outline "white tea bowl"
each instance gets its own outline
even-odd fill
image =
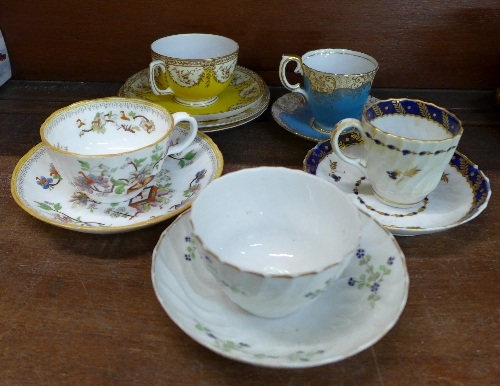
[[[59,110],[50,115],[41,126],[40,133],[42,141],[53,161],[53,165],[62,179],[75,188],[74,199],[87,200],[98,203],[112,203],[125,201],[140,195],[144,188],[154,183],[155,176],[160,170],[165,159],[169,154],[178,153],[187,147],[195,138],[198,128],[196,120],[187,113],[176,113],[171,115],[165,108],[145,100],[112,97],[77,102]],[[181,121],[187,121],[190,126],[190,133],[179,143],[174,144],[171,139],[174,126]]]
[[[193,203],[190,218],[199,250],[208,269],[220,284],[221,288],[231,300],[247,311],[258,316],[272,318],[286,316],[314,301],[336,281],[356,251],[361,235],[361,225],[358,210],[345,194],[333,185],[317,177],[301,171],[278,167],[257,167],[230,173],[214,181],[202,191]]]

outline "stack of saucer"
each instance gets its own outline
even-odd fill
[[[198,122],[200,130],[205,132],[223,130],[238,126],[255,119],[265,111],[269,103],[270,95],[268,87],[260,76],[247,68],[237,66],[230,84],[219,96],[216,102],[210,105],[202,107],[193,107],[182,105],[176,102],[173,95],[154,95],[149,82],[149,69],[145,69],[131,76],[121,88],[118,95],[124,97],[149,100],[162,106],[171,112],[185,111],[194,116]]]

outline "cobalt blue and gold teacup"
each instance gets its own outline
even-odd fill
[[[353,118],[360,119],[364,106],[368,99],[372,83],[378,68],[378,62],[370,56],[359,52],[343,49],[320,49],[305,53],[301,58],[295,55],[283,55],[280,65],[279,73],[282,84],[291,91],[300,93],[306,97],[314,118],[310,125],[318,131],[330,133],[339,121],[346,118]],[[300,87],[300,84],[291,85],[288,81],[285,74],[285,67],[290,60],[297,63],[296,73],[303,75],[304,81],[304,88]]]
[[[384,204],[399,208],[409,208],[420,204],[437,186],[441,180],[447,181],[447,175],[443,173],[453,156],[463,132],[462,124],[456,116],[445,109],[428,102],[414,99],[389,99],[372,102],[364,109],[362,121],[355,119],[344,119],[336,125],[331,135],[332,150],[341,160],[359,169],[370,182],[375,197]],[[364,152],[363,159],[352,158],[345,155],[337,143],[342,131],[356,127],[361,135]]]

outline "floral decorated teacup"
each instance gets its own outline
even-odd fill
[[[81,101],[58,110],[49,116],[42,125],[40,131],[42,141],[62,179],[75,188],[75,193],[84,195],[99,203],[110,203],[126,201],[140,194],[145,187],[154,183],[155,176],[161,169],[163,163],[168,154],[178,153],[187,147],[195,138],[198,128],[196,120],[188,114],[182,112],[171,115],[165,108],[145,100],[112,97],[100,99]],[[174,126],[181,121],[187,121],[191,127],[188,136],[179,143],[172,143],[171,136]]]
[[[365,108],[361,122],[355,119],[345,119],[337,124],[331,136],[332,149],[339,158],[361,170],[371,183],[373,192],[376,198],[386,205],[403,208],[416,206],[431,192],[435,189],[442,177],[445,169],[453,155],[463,132],[460,120],[454,115],[446,110],[431,103],[409,99],[389,99],[373,102]],[[343,131],[353,127],[357,128],[362,135],[365,154],[364,160],[350,158],[344,155],[338,144],[338,138]]]
[[[310,304],[333,285],[356,252],[361,234],[361,223],[358,210],[347,196],[332,184],[317,177],[300,171],[279,167],[262,167],[245,169],[227,174],[212,182],[201,192],[193,204],[190,218],[196,240],[206,266],[220,284],[222,291],[234,302],[244,309],[258,316],[273,318],[285,316]]]
[[[151,88],[154,94],[159,95],[173,94],[178,103],[189,106],[205,106],[215,103],[219,94],[230,84],[237,62],[239,47],[235,41],[226,37],[208,34],[181,34],[164,37],[153,42],[151,46],[152,61],[149,67],[149,78]]]

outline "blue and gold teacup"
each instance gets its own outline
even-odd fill
[[[437,186],[441,180],[446,182],[448,177],[444,170],[452,158],[463,133],[462,123],[456,116],[445,109],[428,102],[412,99],[389,99],[375,101],[366,106],[363,112],[362,121],[355,119],[344,119],[336,125],[331,135],[332,150],[341,160],[359,169],[369,181],[375,197],[381,202],[392,207],[409,208],[420,204]],[[361,135],[364,152],[362,159],[351,158],[344,154],[338,143],[339,137],[344,130],[349,130],[354,127]]]
[[[280,65],[279,73],[282,84],[291,91],[300,93],[306,97],[314,118],[310,125],[318,131],[330,133],[339,121],[346,118],[353,118],[360,119],[364,106],[367,101],[373,80],[378,69],[378,62],[370,56],[359,52],[343,49],[319,49],[307,53],[301,57],[294,55],[283,55]],[[305,82],[303,88],[298,84],[293,85],[288,82],[285,72],[286,64],[291,61],[297,62],[297,66],[294,72],[302,74]]]

